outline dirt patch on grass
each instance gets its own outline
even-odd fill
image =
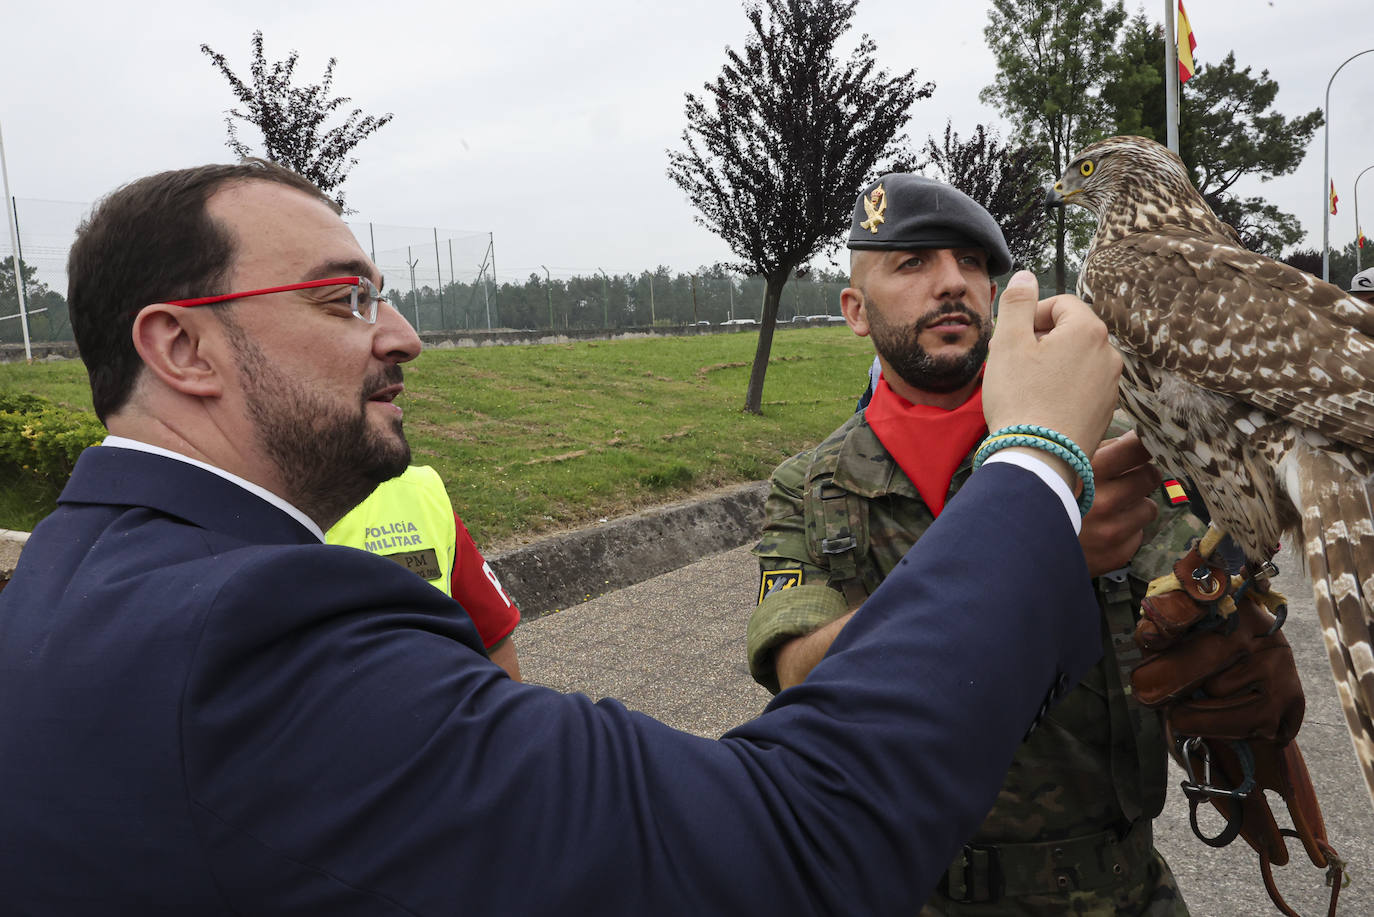
[[[564,453],[558,455],[537,457],[520,463],[527,466],[532,465],[561,462],[588,455],[590,450],[584,449],[580,449]]]
[[[701,367],[696,370],[696,375],[704,379],[709,373],[726,369],[740,368],[752,365],[746,362],[730,362],[728,363],[719,363],[707,366]]]

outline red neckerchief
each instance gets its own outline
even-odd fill
[[[885,378],[881,378],[865,413],[865,419],[879,440],[914,485],[933,515],[938,516],[943,509],[954,473],[973,448],[987,433],[982,407],[981,384],[967,401],[952,411],[925,405],[914,405],[891,390]]]

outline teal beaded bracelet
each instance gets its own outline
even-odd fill
[[[1095,494],[1094,476],[1087,456],[1079,446],[1068,437],[1052,429],[1038,425],[1022,424],[1002,428],[989,434],[977,448],[972,467],[977,470],[992,454],[1002,449],[1013,447],[1031,447],[1052,454],[1066,462],[1079,477],[1083,485],[1078,501],[1080,513],[1085,516],[1092,505]]]

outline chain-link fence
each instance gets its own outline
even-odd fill
[[[497,242],[490,232],[385,225],[361,221],[347,223],[383,274],[388,299],[420,331],[499,329],[596,329],[701,324],[761,318],[765,281],[712,268],[677,273],[665,267],[637,273],[609,274],[598,269],[542,268],[523,277],[499,271]],[[14,201],[31,341],[71,340],[65,299],[67,253],[79,224],[92,207],[89,203],[20,199]],[[805,316],[837,315],[842,276],[810,274],[787,283],[777,315],[782,322]],[[0,240],[0,344],[21,342],[17,285],[6,232]]]
[[[497,298],[501,323],[508,327],[531,329],[591,329],[703,324],[715,325],[732,320],[759,320],[762,314],[765,284],[761,277],[747,277],[716,270],[683,273],[661,268],[654,272],[611,274],[599,273],[532,274],[523,281],[501,281]],[[817,279],[793,279],[784,290],[778,313],[779,321],[814,315],[838,315],[839,293],[846,284],[837,278]],[[477,300],[486,294],[474,288],[465,295]],[[458,327],[486,327],[480,324]]]

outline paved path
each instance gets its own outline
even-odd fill
[[[770,696],[750,679],[744,660],[745,627],[758,587],[757,568],[746,548],[714,555],[681,569],[522,625],[516,636],[526,679],[565,691],[580,691],[594,698],[612,697],[681,729],[712,738],[762,711]],[[1353,882],[1342,894],[1340,913],[1360,917],[1374,916],[1374,812],[1359,773],[1337,700],[1308,587],[1295,558],[1281,556],[1279,586],[1290,598],[1291,615],[1285,630],[1294,647],[1309,702],[1300,740],[1324,809],[1331,840],[1351,864]],[[1164,813],[1156,822],[1157,844],[1175,870],[1193,914],[1199,917],[1246,917],[1276,913],[1263,890],[1255,857],[1242,841],[1217,851],[1194,839],[1187,825],[1187,806],[1177,786],[1183,774],[1175,768]],[[1326,888],[1296,844],[1293,863],[1279,871],[1278,884],[1291,904],[1303,915],[1325,914]]]

